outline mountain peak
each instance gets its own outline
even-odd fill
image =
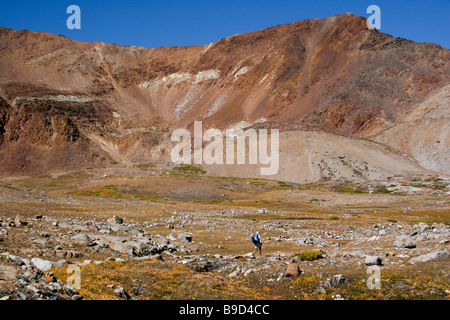
[[[201,120],[205,127],[224,129],[243,121],[257,127],[269,126],[286,131],[322,132],[356,138],[375,137],[405,121],[415,108],[448,85],[450,72],[449,51],[434,45],[417,43],[368,29],[366,19],[347,12],[326,18],[304,20],[228,37],[205,46],[146,48],[134,46],[122,46],[97,42],[93,43],[80,42],[47,33],[20,31],[0,28],[0,95],[8,105],[0,116],[1,153],[12,152],[19,142],[22,147],[29,144],[31,149],[54,150],[55,155],[71,148],[85,159],[77,162],[81,165],[100,165],[106,161],[129,163],[145,161],[159,153],[153,149],[164,142],[164,135],[170,128],[191,127],[194,121]]]

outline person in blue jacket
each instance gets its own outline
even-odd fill
[[[252,242],[255,246],[255,251],[254,249],[253,254],[254,256],[255,252],[259,250],[260,256],[262,255],[262,243],[261,238],[259,234],[259,232],[257,232],[251,236],[251,240]]]

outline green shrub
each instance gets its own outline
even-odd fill
[[[374,193],[388,194],[392,192],[390,191],[384,186],[383,186],[381,187],[380,187],[374,190]]]
[[[185,172],[197,173],[204,174],[206,173],[206,171],[198,167],[194,166],[180,166],[182,167],[177,167],[173,169],[175,170]]]
[[[253,181],[251,182],[250,183],[250,184],[258,186],[267,185],[267,182],[257,181]]]
[[[322,252],[318,250],[311,250],[307,251],[304,251],[292,254],[291,257],[298,257],[303,261],[314,261],[323,258]]]

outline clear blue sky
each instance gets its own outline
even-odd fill
[[[136,45],[153,48],[163,46],[204,45],[234,34],[243,33],[290,22],[311,18],[321,18],[341,13],[350,12],[358,16],[370,17],[366,12],[368,5],[375,4],[381,8],[381,31],[397,37],[401,37],[420,42],[430,42],[437,43],[446,48],[450,48],[450,0],[430,0],[426,1],[410,0],[405,1],[395,0],[221,0],[112,0],[108,1],[86,0],[41,0],[37,1],[25,0],[0,0],[0,26],[16,29],[23,29],[61,34],[75,40],[92,42],[99,41],[124,45]],[[81,30],[69,30],[66,26],[66,21],[69,16],[66,12],[67,7],[73,4],[81,7]]]

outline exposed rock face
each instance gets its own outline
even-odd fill
[[[172,145],[169,141],[171,128],[192,128],[193,120],[202,120],[205,127],[226,128],[244,122],[251,126],[306,132],[306,137],[282,136],[281,149],[285,154],[281,166],[290,170],[288,163],[298,161],[291,168],[309,167],[307,172],[289,173],[290,180],[298,181],[343,178],[332,174],[342,162],[332,160],[343,152],[350,155],[351,170],[342,174],[344,178],[377,179],[376,171],[386,176],[406,167],[409,172],[431,171],[448,174],[448,101],[450,66],[450,51],[429,43],[417,43],[367,29],[365,19],[351,14],[342,14],[327,18],[306,20],[229,37],[206,46],[176,47],[150,49],[99,43],[81,43],[56,35],[0,28],[0,158],[2,171],[17,173],[37,172],[60,168],[77,168],[149,162],[168,159]],[[302,159],[297,153],[311,152],[312,147],[317,155]],[[361,137],[373,139],[376,143],[352,139]],[[321,146],[322,141],[333,141],[330,146]],[[368,161],[359,155],[370,154]]]

